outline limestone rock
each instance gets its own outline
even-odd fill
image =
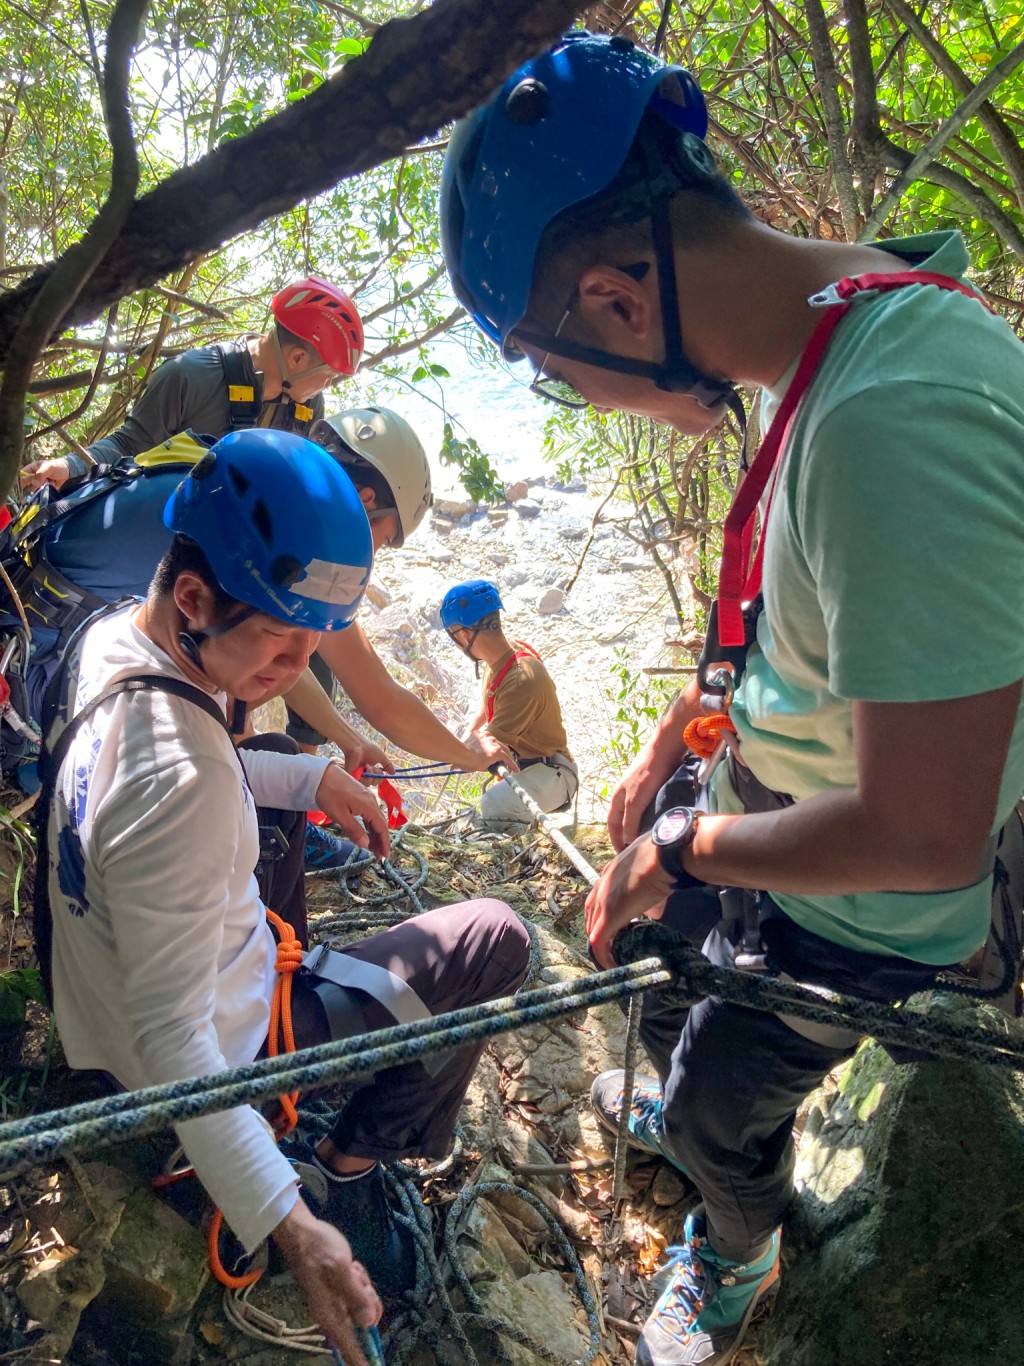
[[[560,588],[550,587],[539,598],[536,607],[537,612],[542,615],[554,615],[562,610],[565,602],[565,592]]]
[[[541,511],[541,505],[538,501],[525,497],[516,503],[516,510],[521,517],[529,519],[537,518]]]
[[[1024,1276],[1018,1253],[1024,1234],[1024,1077],[985,1065],[940,1061],[896,1067],[876,1044],[867,1044],[857,1053],[825,1111],[811,1111],[800,1146],[798,1172],[802,1190],[787,1226],[788,1265],[776,1310],[760,1337],[766,1366],[960,1366],[964,1363],[1011,1366],[1021,1360]],[[961,1019],[976,1018],[974,1007],[938,996],[929,1009]]]
[[[365,595],[366,600],[375,608],[382,609],[390,605],[392,601],[392,596],[388,591],[372,579],[366,586]]]
[[[661,1164],[657,1170],[651,1188],[651,1197],[656,1205],[665,1208],[671,1207],[679,1202],[687,1192],[687,1185],[682,1175],[666,1164]]]
[[[191,1311],[205,1282],[208,1272],[205,1239],[201,1232],[148,1190],[139,1189],[127,1201],[118,1229],[106,1254],[107,1278],[99,1303],[106,1309],[116,1308],[136,1321],[158,1317],[180,1316]]]
[[[492,507],[487,510],[488,520],[493,523],[504,523],[508,518],[508,508]]]
[[[432,517],[434,521],[439,517],[453,521],[458,521],[476,511],[477,505],[472,499],[453,499],[436,499],[433,505]]]
[[[529,573],[525,569],[519,568],[514,568],[503,576],[503,586],[509,588],[518,587],[529,581]]]
[[[493,564],[499,567],[506,565],[509,561],[509,555],[502,552],[492,552],[490,557]]]
[[[589,528],[584,526],[571,526],[563,529],[561,533],[563,539],[572,542],[582,541],[588,533]]]
[[[505,497],[508,502],[515,502],[527,498],[529,490],[528,484],[523,480],[519,480],[507,486],[505,490]]]

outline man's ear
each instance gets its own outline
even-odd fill
[[[376,491],[370,487],[363,487],[357,489],[358,494],[365,510],[368,513],[376,509],[377,503],[377,498]]]
[[[635,342],[644,342],[653,334],[656,304],[656,273],[650,270],[639,281],[622,270],[606,265],[594,265],[583,271],[578,282],[578,312],[595,332],[606,338],[625,333]],[[619,349],[609,343],[607,349]]]
[[[319,357],[315,352],[298,345],[291,345],[282,350],[289,375],[297,373],[321,363]]]
[[[201,626],[208,623],[212,616],[214,597],[212,590],[199,575],[191,571],[183,571],[178,575],[173,588],[173,600],[188,622]]]

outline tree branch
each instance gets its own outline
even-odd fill
[[[1024,60],[1024,40],[1022,40],[1000,61],[993,66],[983,80],[977,84],[919,152],[912,157],[876,206],[863,228],[859,240],[866,241],[874,240],[889,214],[893,211],[912,182],[926,173],[932,179],[939,168],[932,165],[946,144],[972,116],[987,98]],[[987,196],[981,195],[987,205],[1002,214]],[[1019,240],[1020,236],[1006,214],[1002,215],[1013,228]],[[963,177],[956,176],[959,183],[970,185]]]
[[[908,3],[904,0],[883,0],[892,14],[916,40],[947,78],[961,97],[967,96],[972,90],[971,79]],[[1024,152],[1007,123],[991,103],[985,100],[978,109],[978,117],[1000,155],[1013,184],[1021,211],[1024,212]]]
[[[520,64],[563,33],[581,6],[579,0],[440,0],[416,18],[391,21],[379,30],[364,55],[349,62],[337,75],[242,138],[222,143],[214,152],[166,179],[135,203],[121,233],[73,307],[53,321],[65,327],[94,319],[106,305],[163,277],[242,232],[351,176],[382,164],[474,107]],[[55,266],[49,265],[0,300],[0,363],[6,354],[15,329]],[[84,250],[81,242],[68,255]]]
[[[833,163],[833,173],[847,240],[855,240],[859,224],[859,215],[850,161],[847,152],[847,136],[838,91],[839,85],[827,17],[821,0],[804,0],[804,9],[807,20],[813,66],[821,97],[827,139]]]
[[[118,0],[108,27],[103,82],[104,113],[113,154],[110,193],[82,242],[63,256],[32,295],[6,357],[0,396],[0,497],[5,497],[15,480],[22,456],[25,424],[25,397],[35,361],[57,322],[75,300],[121,230],[130,209],[138,183],[139,169],[128,104],[128,84],[132,54],[148,0]]]
[[[383,361],[395,358],[425,344],[449,330],[466,315],[465,309],[459,306],[445,318],[423,333],[400,343],[395,343],[370,356],[364,356],[360,366],[361,370],[374,368]]]

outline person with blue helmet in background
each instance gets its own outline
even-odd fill
[[[748,964],[878,1000],[902,999],[978,949],[989,928],[996,836],[1024,789],[1021,525],[1024,517],[1024,350],[963,279],[969,263],[960,235],[949,231],[869,245],[788,237],[753,217],[707,147],[708,110],[695,77],[636,48],[627,37],[572,33],[510,77],[488,103],[455,127],[446,150],[440,221],[448,272],[459,300],[508,360],[528,360],[536,393],[571,407],[629,411],[698,437],[741,408],[736,386],[761,386],[764,441],[727,518],[722,577],[698,681],[680,693],[615,790],[608,815],[615,857],[586,901],[587,930],[596,961],[610,967],[615,933],[639,915],[661,916],[720,965]],[[803,1099],[856,1045],[856,1037],[705,999],[685,1012],[648,993],[641,1036],[658,1071],[625,1096],[622,1071],[599,1076],[591,1093],[599,1118],[613,1129],[627,1107],[632,1143],[681,1167],[701,1194],[636,1348],[641,1366],[716,1366],[733,1360],[755,1309],[778,1285],[780,1221],[793,1193],[793,1115]],[[702,686],[732,725],[710,780],[696,789],[682,733],[701,716]],[[762,502],[762,544],[752,561],[753,517]],[[730,896],[709,917],[713,889],[748,889]]]
[[[516,779],[545,813],[567,810],[578,789],[578,773],[569,748],[554,682],[534,648],[521,641],[507,638],[501,620],[502,603],[497,587],[488,580],[476,579],[454,585],[445,595],[440,606],[440,621],[453,643],[478,665],[484,664],[482,704],[470,727],[469,736],[494,738],[513,753],[519,769]],[[534,817],[504,778],[484,789],[474,821],[489,829],[513,829],[530,825]]]
[[[322,634],[350,627],[373,565],[370,528],[357,492],[337,460],[301,436],[265,430],[233,433],[217,443],[172,493],[164,516],[173,538],[144,601],[101,614],[72,649],[74,669],[51,770],[44,856],[46,898],[37,907],[37,939],[69,1065],[104,1072],[128,1089],[206,1075],[252,1061],[265,1045],[275,976],[275,944],[255,875],[264,812],[318,805],[380,857],[389,849],[386,824],[374,796],[335,762],[305,754],[236,749],[224,720],[225,696],[248,700],[286,687],[305,667]],[[471,1047],[371,1076],[354,1092],[321,1142],[278,1147],[263,1117],[246,1105],[177,1126],[188,1160],[247,1254],[272,1236],[319,1323],[349,1361],[362,1362],[351,1325],[369,1325],[414,1276],[413,1251],[386,1204],[380,1161],[447,1153],[458,1109],[480,1051]],[[526,974],[529,941],[519,920],[500,901],[480,900],[435,910],[337,953],[319,949],[293,978],[291,1012],[297,1048],[357,1034],[513,992]],[[300,1199],[293,1160],[306,1173]],[[281,931],[287,953],[300,946]]]

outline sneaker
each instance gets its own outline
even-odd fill
[[[345,868],[354,870],[359,869],[372,861],[373,856],[369,850],[361,848],[353,843],[307,821],[306,827],[305,866],[307,872],[320,872]]]
[[[635,1073],[628,1129],[629,1133],[628,1146],[632,1149],[663,1158],[679,1170],[684,1171],[665,1146],[662,1113],[663,1102],[661,1085],[657,1078]],[[602,1125],[613,1134],[617,1134],[624,1098],[623,1086],[625,1075],[623,1069],[612,1069],[599,1075],[592,1084],[591,1101],[596,1116]]]
[[[414,1288],[416,1276],[415,1246],[411,1233],[398,1223],[387,1198],[382,1168],[379,1162],[364,1174],[350,1179],[340,1178],[319,1160],[312,1138],[283,1140],[279,1148],[293,1163],[300,1178],[300,1192],[314,1215],[338,1227],[348,1240],[355,1258],[362,1263],[382,1300],[393,1303],[406,1291]]]
[[[776,1293],[779,1281],[780,1230],[776,1229],[765,1252],[751,1262],[739,1263],[721,1257],[708,1244],[704,1216],[696,1211],[686,1218],[684,1246],[668,1249],[669,1262],[658,1275],[667,1282],[639,1338],[635,1359],[638,1366],[727,1366],[740,1347],[756,1307]]]

